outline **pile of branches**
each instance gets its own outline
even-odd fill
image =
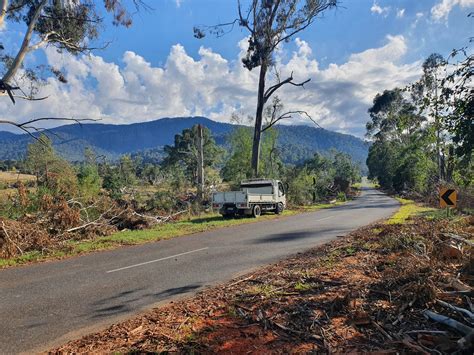
[[[61,248],[72,240],[91,239],[112,234],[121,230],[134,230],[150,228],[154,225],[172,220],[185,211],[163,216],[151,215],[137,212],[136,206],[132,203],[125,201],[116,201],[104,195],[93,201],[82,201],[78,199],[67,200],[61,197],[53,197],[47,194],[42,196],[34,213],[24,213],[18,220],[0,219],[0,258],[11,258],[20,256],[27,252],[34,251],[46,253],[53,249]],[[28,210],[28,206],[31,202],[21,190],[14,203]]]
[[[340,239],[305,253],[242,277],[227,284],[203,291],[193,298],[171,304],[65,345],[55,350],[61,352],[210,352],[259,353],[284,352],[375,352],[380,351],[442,354],[446,353],[471,354],[473,350],[474,309],[471,302],[474,284],[474,267],[471,238],[474,233],[474,217],[456,221],[416,219],[409,224],[401,225],[376,224],[356,231],[347,238]]]

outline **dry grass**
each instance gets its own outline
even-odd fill
[[[18,181],[25,182],[35,181],[36,177],[34,175],[24,174],[9,171],[5,172],[4,171],[0,171],[0,182],[7,183],[7,184],[14,183]]]

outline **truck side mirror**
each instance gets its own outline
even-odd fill
[[[284,186],[285,190],[285,194],[288,193],[289,188],[289,184],[287,183],[285,183]]]

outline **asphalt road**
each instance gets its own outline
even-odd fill
[[[397,210],[399,202],[375,190],[365,188],[359,198],[346,204],[331,209],[227,228],[131,247],[126,247],[111,251],[94,253],[65,260],[0,270],[0,353],[12,353],[44,350],[137,313],[159,303],[194,293],[201,288],[221,282],[260,266],[274,262],[285,257],[321,244],[360,227],[389,216]]]

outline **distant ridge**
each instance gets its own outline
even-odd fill
[[[175,134],[180,133],[183,129],[191,127],[196,124],[202,124],[211,130],[218,144],[225,145],[227,136],[235,126],[231,124],[212,121],[206,117],[189,117],[164,118],[153,121],[138,123],[117,125],[96,123],[79,125],[75,124],[57,127],[51,130],[58,138],[52,136],[53,144],[60,155],[71,161],[79,161],[83,159],[83,152],[86,147],[90,147],[95,150],[97,154],[102,155],[110,159],[115,159],[124,154],[159,148],[173,143]],[[324,154],[334,149],[348,153],[356,161],[365,167],[368,150],[367,143],[356,137],[319,128],[301,125],[295,126],[277,126],[279,146],[282,158],[287,163],[298,163],[310,157],[316,152]],[[15,159],[22,159],[26,152],[27,144],[31,142],[32,138],[25,134],[18,135],[7,132],[0,131],[0,160]]]

